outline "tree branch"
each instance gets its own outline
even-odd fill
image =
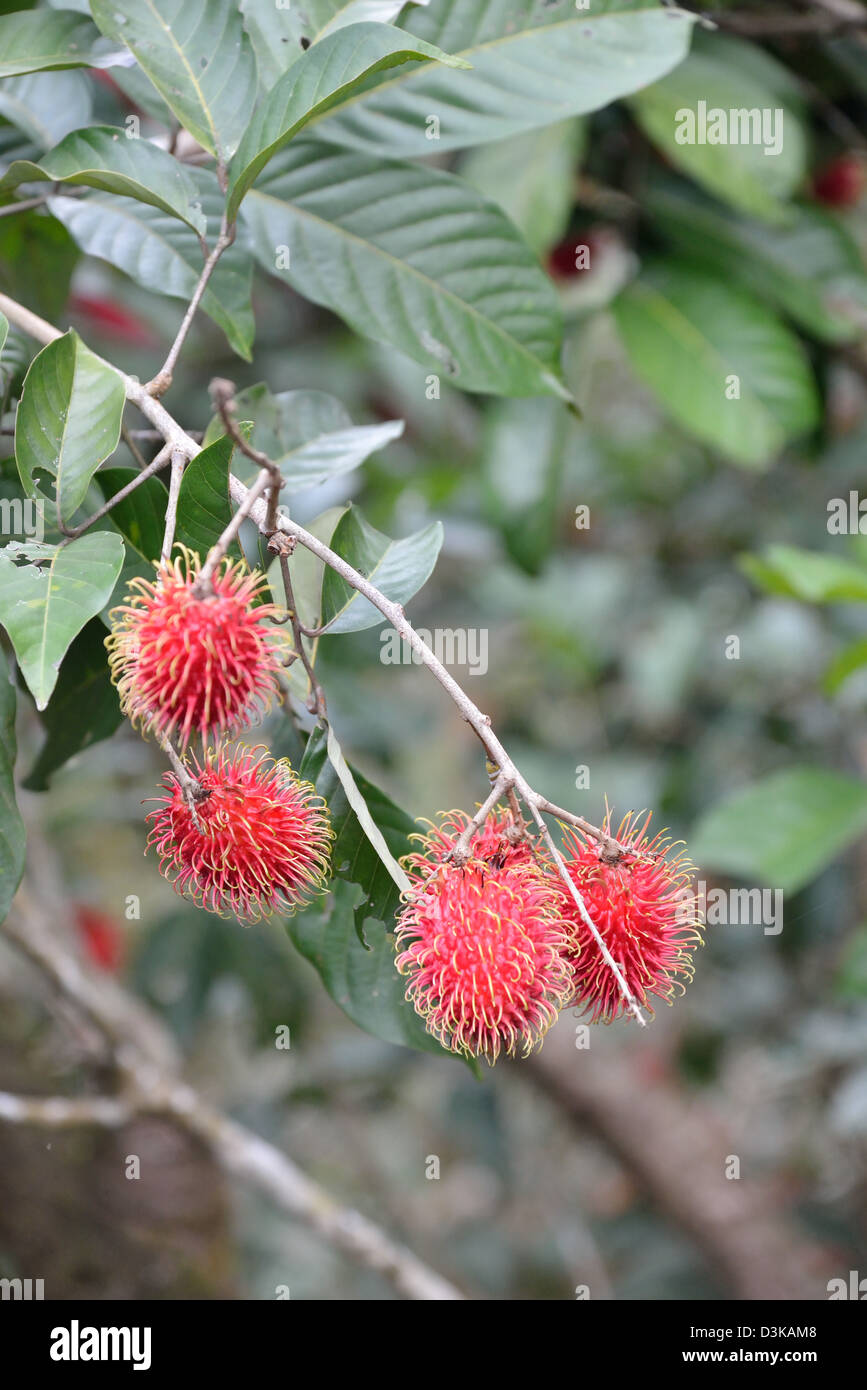
[[[57,938],[47,924],[63,920],[63,902],[38,904],[22,889],[0,933],[32,961],[57,992],[98,1029],[109,1045],[123,1084],[118,1097],[59,1098],[19,1097],[0,1092],[0,1120],[55,1128],[83,1124],[117,1127],[140,1113],[162,1113],[207,1144],[225,1170],[264,1193],[279,1210],[306,1223],[343,1254],[384,1276],[404,1297],[423,1301],[463,1299],[462,1293],[355,1209],[343,1206],[275,1146],[221,1114],[175,1074],[166,1059],[172,1050],[168,1045],[154,1047],[163,1029],[141,1004],[110,979],[91,977]]]
[[[285,514],[277,514],[274,530],[294,539],[340,575],[353,588],[381,612],[451,698],[462,717],[474,731],[505,782],[521,797],[544,834],[550,848],[553,843],[542,816],[552,805],[527,782],[492,729],[491,720],[474,703],[407,620],[402,606],[385,597],[371,582],[311,533]],[[144,385],[121,372],[128,400],[132,401],[184,461],[194,457],[201,449]],[[629,1013],[643,1025],[644,1017],[587,909],[582,896],[569,877],[559,853],[554,849],[555,862],[603,957],[613,973]],[[20,327],[45,343],[59,336],[58,331],[7,296],[0,294],[0,309]],[[269,506],[260,495],[249,501],[251,491],[233,474],[229,475],[230,499],[250,517],[264,535],[269,524]],[[581,828],[592,829],[614,862],[624,849],[602,830],[582,821]],[[275,469],[273,461],[243,441],[241,446],[248,456],[257,458],[263,468]]]
[[[234,222],[229,223],[224,212],[217,240],[205,263],[175,339],[159,372],[144,388],[154,397],[161,397],[171,386],[175,367],[194,318],[215,268],[222,255],[235,242],[236,226]]]

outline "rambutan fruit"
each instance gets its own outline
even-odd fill
[[[566,869],[636,1002],[653,1012],[648,999],[655,997],[670,1003],[676,991],[692,978],[691,951],[702,942],[702,924],[692,880],[693,868],[679,843],[672,843],[664,830],[649,838],[648,829],[651,816],[628,815],[614,837],[624,850],[615,863],[600,843],[578,831],[567,830],[564,851]],[[628,1008],[617,980],[567,886],[558,877],[564,918],[568,924],[570,941],[567,957],[572,972],[573,994],[570,1004],[584,1010],[593,1022],[614,1020]],[[610,819],[607,815],[602,829],[611,836]]]
[[[290,915],[323,889],[329,875],[332,831],[327,809],[310,783],[300,780],[286,759],[274,762],[264,748],[240,746],[232,751],[209,752],[201,765],[193,756],[190,771],[201,787],[201,797],[193,809],[173,772],[164,776],[165,796],[146,819],[151,825],[147,843],[158,851],[160,872],[182,893],[189,893],[204,909],[250,923],[275,913]]]
[[[407,996],[434,1036],[451,1051],[495,1061],[501,1051],[528,1053],[542,1038],[570,996],[570,974],[563,955],[568,943],[560,918],[560,896],[529,842],[511,840],[512,821],[507,812],[495,812],[471,843],[467,860],[461,864],[449,856],[469,818],[459,812],[450,814],[426,836],[417,837],[424,848],[403,861],[411,882],[396,928],[398,970],[408,977]]]
[[[280,689],[276,677],[288,640],[283,628],[271,623],[279,611],[275,605],[254,603],[267,582],[264,575],[249,571],[243,562],[222,561],[212,576],[212,593],[200,597],[195,589],[201,568],[199,556],[184,550],[180,558],[158,569],[155,582],[137,578],[131,581],[129,600],[111,611],[112,631],[106,642],[123,712],[144,730],[175,738],[183,748],[196,733],[204,739],[211,733],[230,738],[265,712]]]

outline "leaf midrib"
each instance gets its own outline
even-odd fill
[[[687,349],[697,340],[704,349],[704,356],[710,355],[724,371],[733,372],[735,368],[734,364],[726,359],[715,345],[682,312],[662,291],[648,285],[635,283],[632,287],[632,293],[650,303],[651,313],[655,306],[665,326],[669,328],[673,337]],[[746,387],[746,397],[771,424],[778,433],[785,428],[765,403],[750,386]]]
[[[493,38],[480,43],[475,43],[450,55],[468,60],[473,55],[492,49],[497,49],[534,35],[553,33],[558,29],[591,23],[596,27],[608,20],[622,20],[626,17],[665,13],[653,4],[647,4],[639,9],[609,12],[604,15],[594,16],[589,10],[586,15],[578,14],[549,25],[531,27]],[[310,128],[323,119],[337,115],[355,102],[382,92],[386,89],[408,81],[415,77],[419,69],[413,68],[379,84],[373,89],[348,97],[345,101],[337,103],[326,112],[312,118],[307,124]],[[461,69],[447,69],[452,72]]]
[[[338,223],[301,208],[295,202],[278,198],[254,187],[248,192],[247,197],[259,197],[280,207],[292,210],[299,216],[319,225],[331,229],[362,247],[367,248],[387,262],[403,269],[441,296],[452,302],[507,343],[538,370],[548,373],[553,383],[565,390],[557,375],[557,367],[548,364],[534,354],[498,324],[486,317],[481,311],[435,280],[407,262],[381,248],[374,243],[348,231]]]

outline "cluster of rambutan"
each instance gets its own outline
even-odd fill
[[[614,1020],[628,1007],[623,991],[576,900],[545,848],[518,831],[510,811],[494,810],[464,852],[458,842],[470,821],[463,812],[450,813],[420,841],[423,849],[404,860],[412,884],[397,925],[398,969],[408,977],[407,995],[433,1035],[453,1051],[494,1061],[500,1053],[529,1052],[541,1039],[561,1009],[579,1008],[594,1022]],[[648,1008],[651,996],[669,1001],[691,976],[691,951],[702,939],[690,863],[664,833],[648,836],[649,817],[628,816],[617,830],[617,854],[583,833],[568,831],[563,856],[566,870],[636,1003]]]
[[[112,611],[112,631],[106,643],[123,710],[134,724],[183,750],[198,735],[204,748],[201,760],[191,754],[192,795],[174,773],[166,773],[157,809],[150,813],[148,846],[156,849],[162,874],[207,909],[249,923],[275,911],[288,915],[320,891],[328,877],[332,832],[327,810],[311,784],[300,779],[287,760],[272,760],[263,746],[226,748],[225,742],[263,714],[281,692],[277,676],[290,646],[275,605],[259,601],[267,579],[239,562],[223,561],[203,586],[199,556],[184,550],[180,559],[160,566],[155,581],[132,580],[128,602]]]
[[[655,997],[668,1000],[691,974],[690,951],[702,939],[688,862],[663,833],[648,837],[649,818],[627,817],[617,832],[617,849],[577,832],[567,832],[563,861],[580,903],[544,847],[530,839],[509,810],[495,810],[468,839],[470,819],[460,811],[445,815],[404,862],[411,883],[397,922],[397,968],[408,977],[407,997],[445,1047],[494,1062],[501,1052],[530,1051],[564,1008],[579,1007],[594,1021],[611,1021],[627,1007],[622,981],[638,1006]],[[124,712],[145,731],[183,751],[197,735],[205,748],[201,760],[191,753],[188,782],[167,772],[148,838],[164,875],[208,910],[250,922],[273,912],[289,915],[323,888],[329,873],[333,833],[326,806],[285,760],[273,761],[263,747],[207,745],[207,739],[228,740],[268,708],[280,691],[277,675],[289,645],[276,606],[262,601],[265,577],[224,559],[205,584],[199,557],[184,550],[181,559],[159,566],[155,582],[133,579],[127,603],[114,610],[107,645]],[[588,922],[592,921],[621,975],[619,981]]]

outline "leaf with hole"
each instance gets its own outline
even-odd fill
[[[17,566],[0,550],[0,620],[13,644],[21,671],[39,710],[45,709],[57,682],[61,663],[71,643],[89,620],[100,612],[113,590],[124,560],[123,538],[109,531],[94,531],[56,549],[49,565],[39,567],[29,564]]]
[[[84,500],[96,469],[118,446],[125,396],[123,381],[115,370],[93,354],[73,330],[43,348],[33,361],[26,377],[15,423],[15,452],[22,484],[31,497],[38,492],[38,473],[54,478],[58,508],[64,521],[68,521]]]

